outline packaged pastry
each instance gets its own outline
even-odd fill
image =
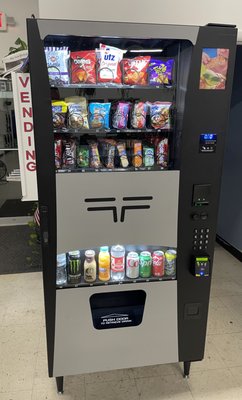
[[[46,47],[44,48],[48,72],[49,80],[51,85],[61,85],[69,83],[69,71],[68,66],[69,62],[70,54],[68,47]]]
[[[103,138],[105,139],[100,139],[99,141],[101,149],[101,156],[105,166],[110,169],[113,169],[115,165],[115,157],[116,141],[112,139]]]
[[[122,168],[127,168],[129,165],[129,163],[126,150],[126,143],[124,142],[118,142],[117,145],[118,152],[120,159],[120,163]]]
[[[155,161],[154,158],[155,158],[154,149],[153,147],[144,146],[143,149],[143,154],[144,166],[146,167],[150,167],[154,166]]]
[[[170,129],[171,127],[170,114],[170,110],[172,103],[170,102],[160,102],[158,101],[153,103],[149,103],[150,109],[150,116],[151,126],[156,129]]]
[[[56,169],[60,169],[62,165],[62,140],[60,139],[56,139],[54,142],[55,158],[55,167]]]
[[[64,140],[63,141],[63,146],[62,167],[65,168],[74,168],[76,164],[76,144],[74,139],[66,139]]]
[[[112,122],[113,128],[120,129],[126,129],[127,127],[129,113],[130,107],[130,103],[126,102],[118,102],[116,109],[114,113]]]
[[[140,56],[130,59],[124,59],[122,63],[123,67],[123,83],[129,85],[147,85],[148,83],[148,68],[151,56]]]
[[[154,59],[152,58],[149,65],[149,84],[152,85],[168,85],[172,84],[174,61],[174,59]]]
[[[98,144],[95,142],[90,142],[90,167],[95,168],[101,168],[102,165],[100,160],[100,156],[98,148]]]
[[[123,57],[123,52],[121,49],[114,47],[102,44],[101,43],[99,49],[96,50],[97,64],[97,81],[100,83],[111,83],[122,84],[122,76],[120,64]]]
[[[79,145],[77,151],[77,166],[80,167],[89,167],[89,146],[87,145]]]
[[[111,103],[90,103],[89,106],[89,117],[90,127],[94,129],[110,129],[109,121],[110,115],[110,113]]]
[[[137,140],[133,141],[133,166],[139,168],[137,167],[141,167],[143,163],[142,152],[142,142],[140,141]]]
[[[87,50],[85,51],[78,51],[70,53],[71,65],[71,82],[75,84],[77,83],[96,84],[96,55],[95,50]]]
[[[131,118],[131,126],[135,129],[142,129],[146,128],[146,122],[147,110],[148,108],[147,103],[143,102],[136,102],[133,107]]]
[[[54,129],[61,129],[65,127],[66,125],[67,106],[66,102],[62,101],[52,101],[52,113],[53,125]]]
[[[87,102],[85,98],[83,97],[76,96],[72,96],[72,97],[65,98],[66,103],[68,107],[68,127],[74,129],[89,129],[88,119]]]
[[[158,165],[165,169],[168,165],[168,138],[162,138],[156,145],[156,161],[157,165]]]

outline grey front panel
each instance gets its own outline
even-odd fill
[[[57,254],[80,248],[97,247],[101,245],[123,244],[140,245],[157,245],[177,247],[177,224],[179,177],[179,171],[156,171],[158,172],[120,173],[110,173],[56,174],[57,203]],[[151,197],[148,200],[125,201],[124,197]],[[114,201],[85,202],[85,199],[101,199],[111,197]],[[143,209],[125,209],[123,223],[122,214],[123,207],[135,207],[138,206],[151,207]],[[112,206],[113,210],[88,211],[88,209],[99,208]],[[117,222],[114,222],[114,214],[117,214]]]
[[[177,313],[177,281],[168,282],[146,283],[142,284],[70,289],[57,291],[56,302],[56,319],[54,361],[54,376],[61,376],[98,371],[167,363],[178,362]],[[146,291],[146,300],[142,324],[135,327],[124,327],[116,329],[98,330],[93,327],[89,299],[93,293],[135,290],[140,289]]]
[[[133,37],[141,39],[142,38],[155,38],[174,39],[178,38],[182,40],[189,40],[194,44],[196,43],[199,27],[199,26],[158,24],[138,23],[121,22],[95,21],[79,21],[38,19],[38,25],[41,38],[43,39],[48,35],[63,35],[64,32],[66,35],[89,36],[105,37],[109,36],[114,37],[122,37],[126,38]]]

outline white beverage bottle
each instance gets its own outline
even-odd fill
[[[116,281],[120,281],[124,279],[125,275],[125,248],[121,245],[116,245],[111,247],[111,279]]]

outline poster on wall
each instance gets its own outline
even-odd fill
[[[200,82],[199,89],[204,89],[217,90],[215,89],[224,90],[226,85],[228,66],[229,53],[229,49],[221,48],[204,48],[202,52],[202,57],[200,75]]]
[[[12,79],[14,103],[18,146],[18,150],[20,170],[22,197],[22,201],[38,201],[37,187],[36,166],[33,121],[30,76],[28,73],[12,73]]]

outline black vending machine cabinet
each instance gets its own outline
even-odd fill
[[[221,171],[233,76],[237,31],[234,26],[210,25],[204,27],[149,24],[30,19],[27,23],[37,167],[38,188],[41,229],[49,376],[57,378],[58,390],[63,391],[63,376],[89,372],[184,361],[187,376],[191,361],[202,360],[204,352]]]

